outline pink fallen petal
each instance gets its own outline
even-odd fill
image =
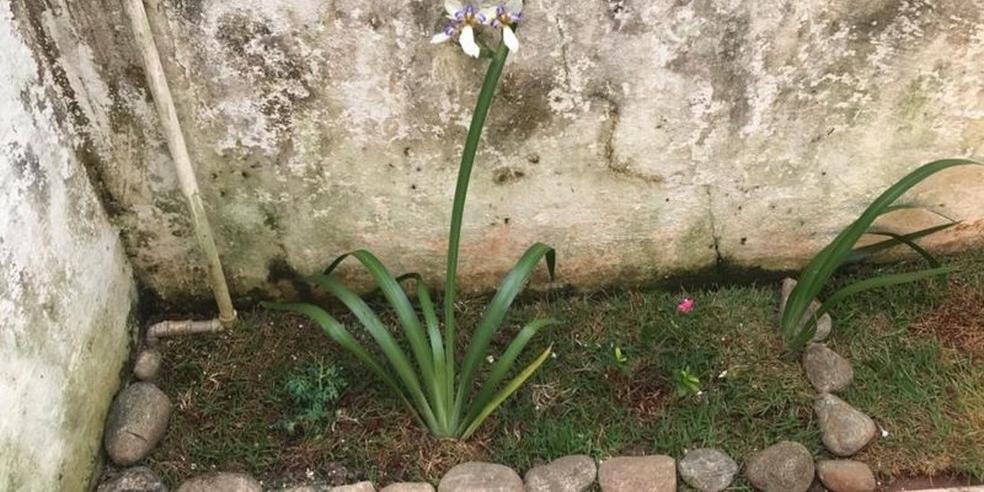
[[[677,312],[681,314],[688,314],[692,312],[695,306],[695,300],[689,297],[687,297],[680,301],[677,307]]]

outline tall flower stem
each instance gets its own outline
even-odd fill
[[[493,55],[479,95],[475,111],[471,121],[459,169],[452,211],[447,258],[446,283],[444,297],[444,313],[445,329],[447,377],[449,406],[454,395],[455,373],[455,353],[456,341],[454,308],[457,285],[457,269],[464,209],[472,168],[484,125],[509,52],[504,43],[500,42],[499,46]]]

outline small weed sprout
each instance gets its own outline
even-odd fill
[[[333,413],[334,407],[347,387],[347,382],[338,366],[317,361],[306,364],[289,373],[285,378],[283,384],[284,391],[297,410],[295,415],[280,422],[280,426],[289,434],[294,434],[301,430],[310,431],[318,426],[320,422]]]
[[[678,397],[682,398],[693,395],[698,395],[702,392],[699,378],[687,366],[687,368],[679,370],[674,374],[674,382]]]

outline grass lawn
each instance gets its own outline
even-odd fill
[[[399,402],[305,318],[258,310],[242,314],[242,325],[220,337],[166,340],[161,387],[177,404],[168,433],[149,463],[174,485],[184,477],[212,469],[247,471],[270,484],[285,479],[302,481],[308,476],[337,483],[366,479],[382,484],[403,480],[437,481],[450,466],[472,459],[505,463],[522,473],[535,464],[569,454],[586,454],[599,458],[617,455],[664,454],[680,457],[685,449],[701,446],[721,447],[741,463],[750,453],[781,440],[798,440],[819,456],[825,456],[812,409],[814,393],[797,362],[784,356],[776,332],[778,281],[746,285],[701,287],[685,291],[616,291],[586,295],[553,295],[516,306],[496,343],[497,354],[526,319],[550,316],[565,322],[539,334],[526,354],[528,358],[550,343],[557,354],[466,443],[436,440],[416,426]],[[962,270],[950,278],[861,294],[835,310],[830,346],[853,362],[856,378],[842,398],[869,414],[887,433],[854,458],[869,463],[881,480],[920,475],[957,475],[984,479],[984,251],[948,259]],[[315,361],[338,363],[349,386],[329,416],[301,431],[289,434],[280,424],[296,414],[284,386],[287,374]],[[686,367],[700,378],[702,395],[678,396],[672,375]],[[914,269],[915,263],[858,267],[834,278],[841,285],[878,271]],[[677,316],[674,307],[683,294],[695,297],[698,306],[690,316]],[[461,303],[462,319],[476,319],[485,302],[478,300]],[[626,359],[617,363],[613,347],[619,347]],[[751,489],[740,477],[733,490]]]

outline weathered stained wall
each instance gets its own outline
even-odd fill
[[[85,136],[71,130],[71,108],[63,105],[63,71],[38,53],[56,54],[51,45],[28,25],[15,18],[9,2],[0,2],[0,145],[0,416],[0,491],[84,491],[96,469],[103,423],[128,350],[131,324],[129,318],[135,295],[132,274],[116,229],[111,226],[87,176],[83,163]],[[68,65],[77,53],[63,53],[56,56]]]
[[[723,263],[771,268],[796,267],[858,213],[881,189],[917,165],[937,157],[984,155],[984,0],[529,0],[520,53],[511,58],[479,155],[466,217],[462,272],[472,289],[490,288],[526,246],[539,239],[559,248],[561,280],[583,286],[639,281]],[[441,274],[449,205],[461,145],[485,63],[468,59],[452,46],[430,46],[428,37],[442,24],[440,0],[151,0],[148,4],[211,212],[235,294],[279,295],[270,275],[287,270],[311,273],[344,251],[368,246],[397,271],[418,270],[436,279]],[[103,136],[92,160],[141,280],[165,298],[207,294],[182,201],[118,4],[89,0],[55,14],[86,44],[99,76],[76,75],[77,97],[93,133]],[[979,244],[984,224],[984,171],[960,170],[928,182],[916,199],[966,223],[939,241],[955,248]],[[77,43],[67,35],[57,43]]]

